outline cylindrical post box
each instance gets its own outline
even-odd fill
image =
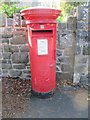
[[[52,95],[53,92],[56,87],[56,18],[60,15],[61,11],[56,9],[47,8],[43,8],[35,7],[33,8],[31,8],[25,9],[20,12],[23,17],[25,18],[28,30],[28,42],[30,50],[30,56],[31,72],[32,78],[31,82],[32,90],[34,94],[39,95],[42,97],[46,97]]]

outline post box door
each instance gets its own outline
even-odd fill
[[[40,92],[43,91],[41,92],[51,91],[53,87],[54,89],[56,86],[55,82],[56,84],[55,78],[56,80],[56,72],[55,68],[56,70],[55,55],[56,55],[55,50],[55,46],[56,44],[54,40],[52,34],[51,36],[46,33],[44,36],[43,34],[40,36],[33,36],[32,39],[32,43],[31,41],[32,45],[30,50],[31,56],[30,58],[31,62],[32,80],[32,84],[33,90],[35,87],[35,90],[39,92],[40,90]]]

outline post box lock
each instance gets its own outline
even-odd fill
[[[50,67],[54,67],[54,64],[50,64]]]

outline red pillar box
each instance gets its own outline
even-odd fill
[[[52,95],[52,94],[56,87],[56,18],[60,15],[61,11],[56,9],[46,8],[42,8],[34,7],[36,8],[31,8],[25,9],[21,11],[21,15],[26,19],[26,22],[28,30],[28,39],[30,51],[30,57],[31,69],[32,79],[31,81],[32,85],[32,89],[33,93],[42,97],[46,97]]]

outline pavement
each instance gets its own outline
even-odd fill
[[[38,98],[32,95],[31,97],[22,97],[20,95],[17,101],[17,97],[14,96],[14,99],[10,94],[9,97],[6,99],[9,99],[7,103],[9,104],[6,107],[3,103],[3,117],[20,118],[88,118],[88,101],[87,99],[88,95],[88,91],[84,89],[80,89],[76,91],[62,91],[58,88],[57,88],[54,95],[51,98],[45,99]],[[9,106],[12,105],[12,107]],[[18,106],[15,106],[16,105]]]
[[[27,112],[23,114],[22,115],[22,119],[23,117],[32,118],[88,118],[88,106],[87,95],[87,91],[83,90],[78,91],[77,93],[75,92],[71,92],[67,93],[67,92],[62,93],[58,90],[56,90],[56,91],[53,97],[52,97],[48,99],[43,99],[37,98],[33,96],[32,96],[30,101],[27,101],[27,103],[29,106],[27,108]]]

